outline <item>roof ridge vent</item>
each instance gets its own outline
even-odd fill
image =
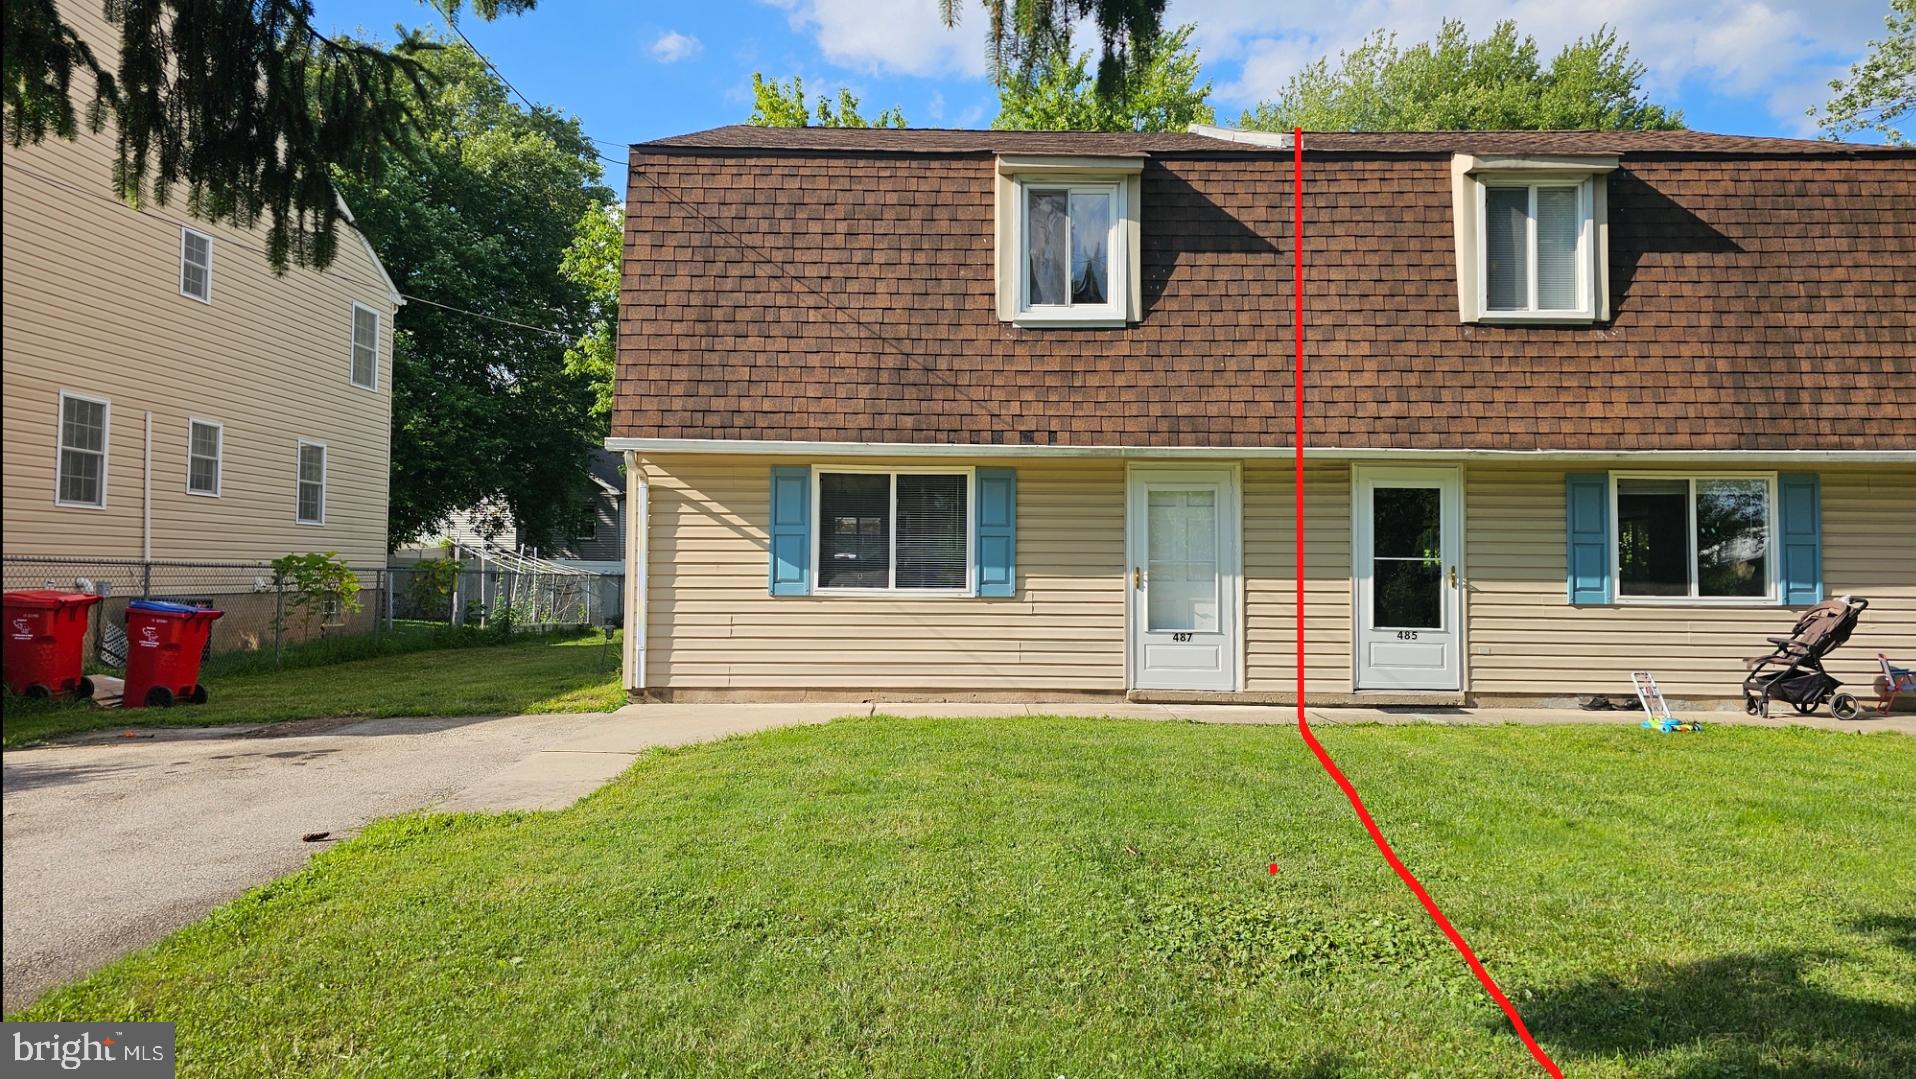
[[[1188,133],[1222,141],[1237,142],[1267,148],[1289,150],[1293,145],[1292,134],[1248,130],[1239,128],[1193,123],[1187,127]]]

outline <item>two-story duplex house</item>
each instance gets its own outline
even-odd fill
[[[632,148],[614,448],[628,454],[628,688],[649,699],[1096,697],[1289,700],[1294,683],[1293,528],[1293,150],[1289,138],[1209,129],[1172,135],[726,127]],[[1303,147],[1307,692],[1317,701],[1528,702],[1630,692],[1630,671],[1651,669],[1673,699],[1735,701],[1746,658],[1823,596],[1853,592],[1874,602],[1833,671],[1866,684],[1877,650],[1916,659],[1916,154],[1912,150],[1676,131],[1306,134]]]
[[[271,271],[264,230],[213,225],[189,216],[180,203],[129,208],[113,195],[115,137],[110,130],[6,150],[4,161],[4,510],[4,549],[9,556],[255,562],[295,552],[336,551],[354,566],[382,566],[386,558],[393,320],[401,298],[362,234],[342,227],[336,260],[325,270]],[[117,36],[95,5],[67,4],[61,11],[109,69],[117,65]]]

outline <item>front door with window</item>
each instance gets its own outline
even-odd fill
[[[1460,551],[1459,472],[1450,468],[1357,468],[1355,475],[1354,507],[1355,645],[1355,684],[1359,690],[1456,690],[1461,688],[1462,611],[1458,571]]]
[[[1235,469],[1227,467],[1136,469],[1131,472],[1127,502],[1129,570],[1126,581],[1132,688],[1229,691],[1237,689],[1239,634],[1238,596],[1240,523]]]

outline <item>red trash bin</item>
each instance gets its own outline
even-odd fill
[[[208,698],[205,689],[197,683],[200,663],[213,622],[224,612],[164,601],[137,600],[127,604],[126,621],[128,656],[122,703],[123,708],[168,707],[177,702],[202,703]]]
[[[83,675],[84,645],[91,607],[102,599],[99,595],[51,590],[32,590],[4,593],[5,644],[4,649],[4,681],[10,691],[35,697],[74,692],[81,697],[92,696],[92,682]]]

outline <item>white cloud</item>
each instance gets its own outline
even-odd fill
[[[665,63],[673,63],[696,56],[702,49],[702,43],[695,37],[668,30],[659,35],[649,47],[650,54],[659,61]]]
[[[1461,18],[1478,37],[1502,17],[1516,20],[1520,32],[1534,36],[1546,58],[1563,45],[1609,23],[1648,69],[1646,81],[1653,95],[1674,99],[1677,88],[1691,81],[1721,93],[1757,97],[1778,120],[1797,130],[1805,108],[1826,96],[1825,82],[1861,53],[1868,38],[1881,34],[1882,0],[1712,0],[1676,5],[1659,0],[1614,0],[1602,6],[1564,0],[1360,0],[1344,5],[1264,5],[1232,0],[1170,0],[1166,24],[1196,23],[1194,39],[1218,84],[1216,98],[1226,106],[1246,106],[1274,95],[1287,79],[1310,60],[1351,48],[1378,27],[1395,31],[1401,44],[1429,39],[1445,17]]]
[[[872,0],[764,0],[785,11],[793,29],[811,36],[828,62],[877,74],[948,75],[978,76],[987,71],[981,11],[968,4],[960,11],[964,21],[954,28],[947,28],[938,14],[937,0],[896,0],[890,3],[876,3]]]

